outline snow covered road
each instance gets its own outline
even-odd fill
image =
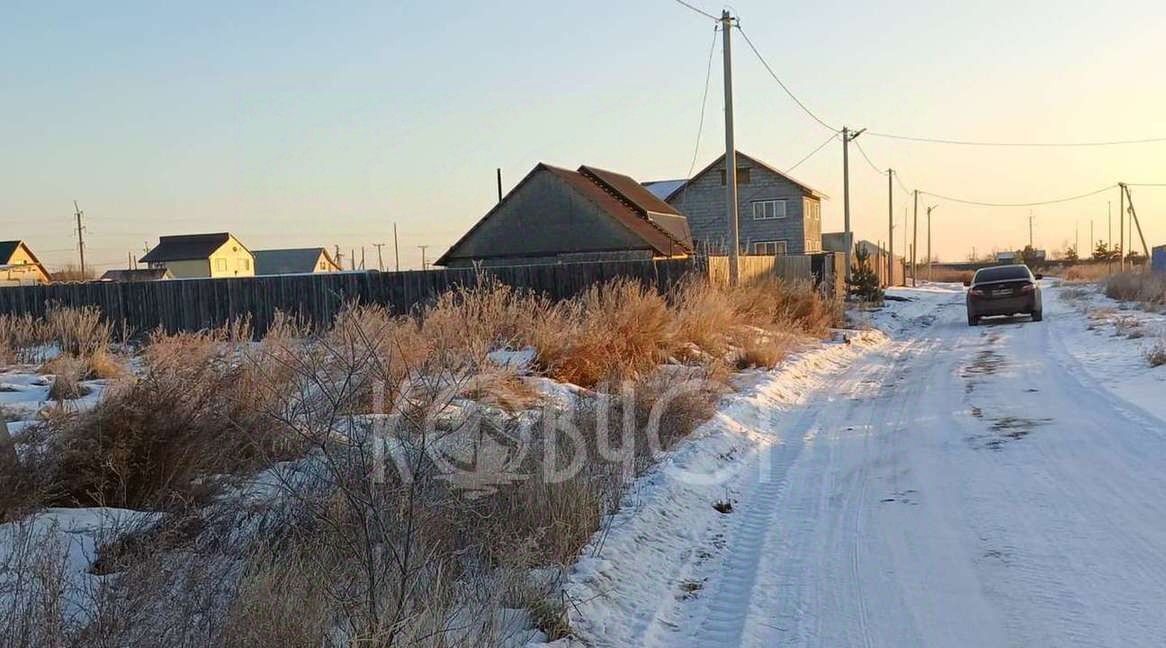
[[[660,484],[634,515],[618,522],[605,537],[602,558],[584,562],[572,577],[576,627],[589,645],[704,646],[1161,646],[1166,637],[1166,447],[1166,421],[1097,383],[1079,357],[1086,336],[1084,316],[1047,291],[1045,322],[1012,321],[967,327],[961,290],[909,291],[915,302],[896,306],[896,318],[879,317],[894,338],[836,366],[828,379],[797,403],[778,405],[779,415],[749,419],[773,439],[742,457],[737,475],[715,486]],[[735,502],[728,515],[702,510],[717,492]]]

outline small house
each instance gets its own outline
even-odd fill
[[[689,256],[694,249],[687,221],[681,213],[629,176],[585,165],[574,171],[540,163],[435,263],[440,266],[464,267],[476,264],[491,265],[529,265],[587,261],[642,260]]]
[[[260,276],[275,275],[326,273],[343,271],[325,248],[321,247],[311,248],[261,250],[253,252],[255,264],[255,274]]]
[[[0,241],[0,286],[11,286],[47,283],[51,280],[51,276],[26,244],[22,241]]]
[[[738,237],[740,253],[753,255],[810,254],[822,251],[821,232],[821,203],[827,196],[754,157],[736,152],[737,177]],[[690,179],[649,182],[646,187],[686,217],[697,249],[715,255],[727,254],[728,223],[726,217],[726,177],[725,156],[721,155]]]
[[[158,245],[139,260],[153,269],[167,269],[174,278],[218,278],[255,276],[255,267],[253,255],[235,236],[225,233],[162,236]]]

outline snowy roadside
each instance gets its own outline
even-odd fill
[[[857,358],[887,343],[887,335],[877,330],[840,332],[835,341],[817,345],[787,359],[775,371],[746,374],[738,393],[728,398],[716,415],[646,475],[636,481],[624,506],[591,540],[567,578],[565,588],[571,625],[579,641],[608,645],[635,645],[656,622],[658,609],[699,589],[698,571],[725,547],[723,528],[730,514],[723,513],[744,484],[758,478],[759,456],[768,449],[784,442],[774,423],[803,405],[810,395],[829,388],[833,377],[847,369]],[[555,645],[572,645],[569,639]]]
[[[1113,396],[1160,419],[1166,420],[1166,399],[1161,398],[1166,391],[1166,366],[1155,368],[1151,367],[1146,357],[1146,352],[1166,338],[1166,314],[1152,312],[1139,308],[1136,304],[1124,303],[1105,296],[1096,285],[1073,285],[1058,282],[1044,289],[1046,321],[1056,331],[1054,348],[1061,365],[1088,384],[1095,384]]]

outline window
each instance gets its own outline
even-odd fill
[[[781,219],[786,217],[786,201],[782,200],[766,200],[762,201],[755,201],[752,203],[753,215],[753,220],[758,220]]]
[[[226,259],[221,258],[216,260],[216,269],[222,272],[226,272],[228,264]]]
[[[737,184],[739,185],[751,183],[750,167],[738,167],[737,172]],[[726,186],[726,172],[722,169],[720,172],[720,181],[722,186]]]
[[[753,253],[756,255],[770,256],[783,255],[787,253],[787,241],[781,240],[779,241],[759,241],[753,243]]]
[[[240,271],[250,270],[250,263],[249,259],[242,258],[237,260],[237,270]]]

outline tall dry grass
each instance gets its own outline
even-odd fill
[[[564,601],[554,579],[531,581],[532,570],[555,571],[570,563],[623,502],[633,480],[713,414],[731,368],[775,366],[801,339],[826,335],[841,317],[841,304],[823,299],[810,285],[762,281],[727,291],[695,278],[665,297],[635,282],[615,280],[562,303],[490,283],[448,294],[414,316],[395,316],[379,306],[350,306],[328,330],[314,331],[284,319],[254,344],[244,323],[200,333],[152,336],[142,349],[138,370],[109,387],[101,403],[88,412],[60,411],[38,431],[40,452],[20,454],[18,474],[38,476],[39,501],[60,505],[110,505],[194,514],[201,521],[171,533],[144,533],[103,552],[102,573],[118,574],[103,614],[86,621],[93,645],[124,645],[175,623],[167,645],[288,646],[353,645],[496,645],[516,629],[505,610],[523,608],[553,638],[569,635]],[[518,368],[491,366],[486,355],[495,348],[535,349],[534,371],[593,389],[574,411],[528,411],[543,401]],[[522,476],[467,486],[432,457],[433,448],[484,449],[488,440],[505,450],[505,474]],[[102,333],[78,315],[65,348],[100,358]],[[275,490],[234,500],[226,496],[259,471]],[[203,520],[211,510],[225,510],[230,523],[218,525]],[[258,536],[236,537],[240,528],[263,530]],[[689,366],[660,368],[677,356]],[[389,451],[391,470],[377,470]],[[269,512],[262,523],[240,521]],[[210,528],[235,529],[220,538]],[[467,396],[481,409],[466,412]],[[74,372],[91,371],[92,359]],[[71,355],[61,365],[83,362]]]
[[[1113,275],[1106,280],[1104,286],[1105,294],[1114,299],[1139,302],[1147,305],[1160,306],[1166,305],[1166,274],[1142,271],[1133,271]]]

